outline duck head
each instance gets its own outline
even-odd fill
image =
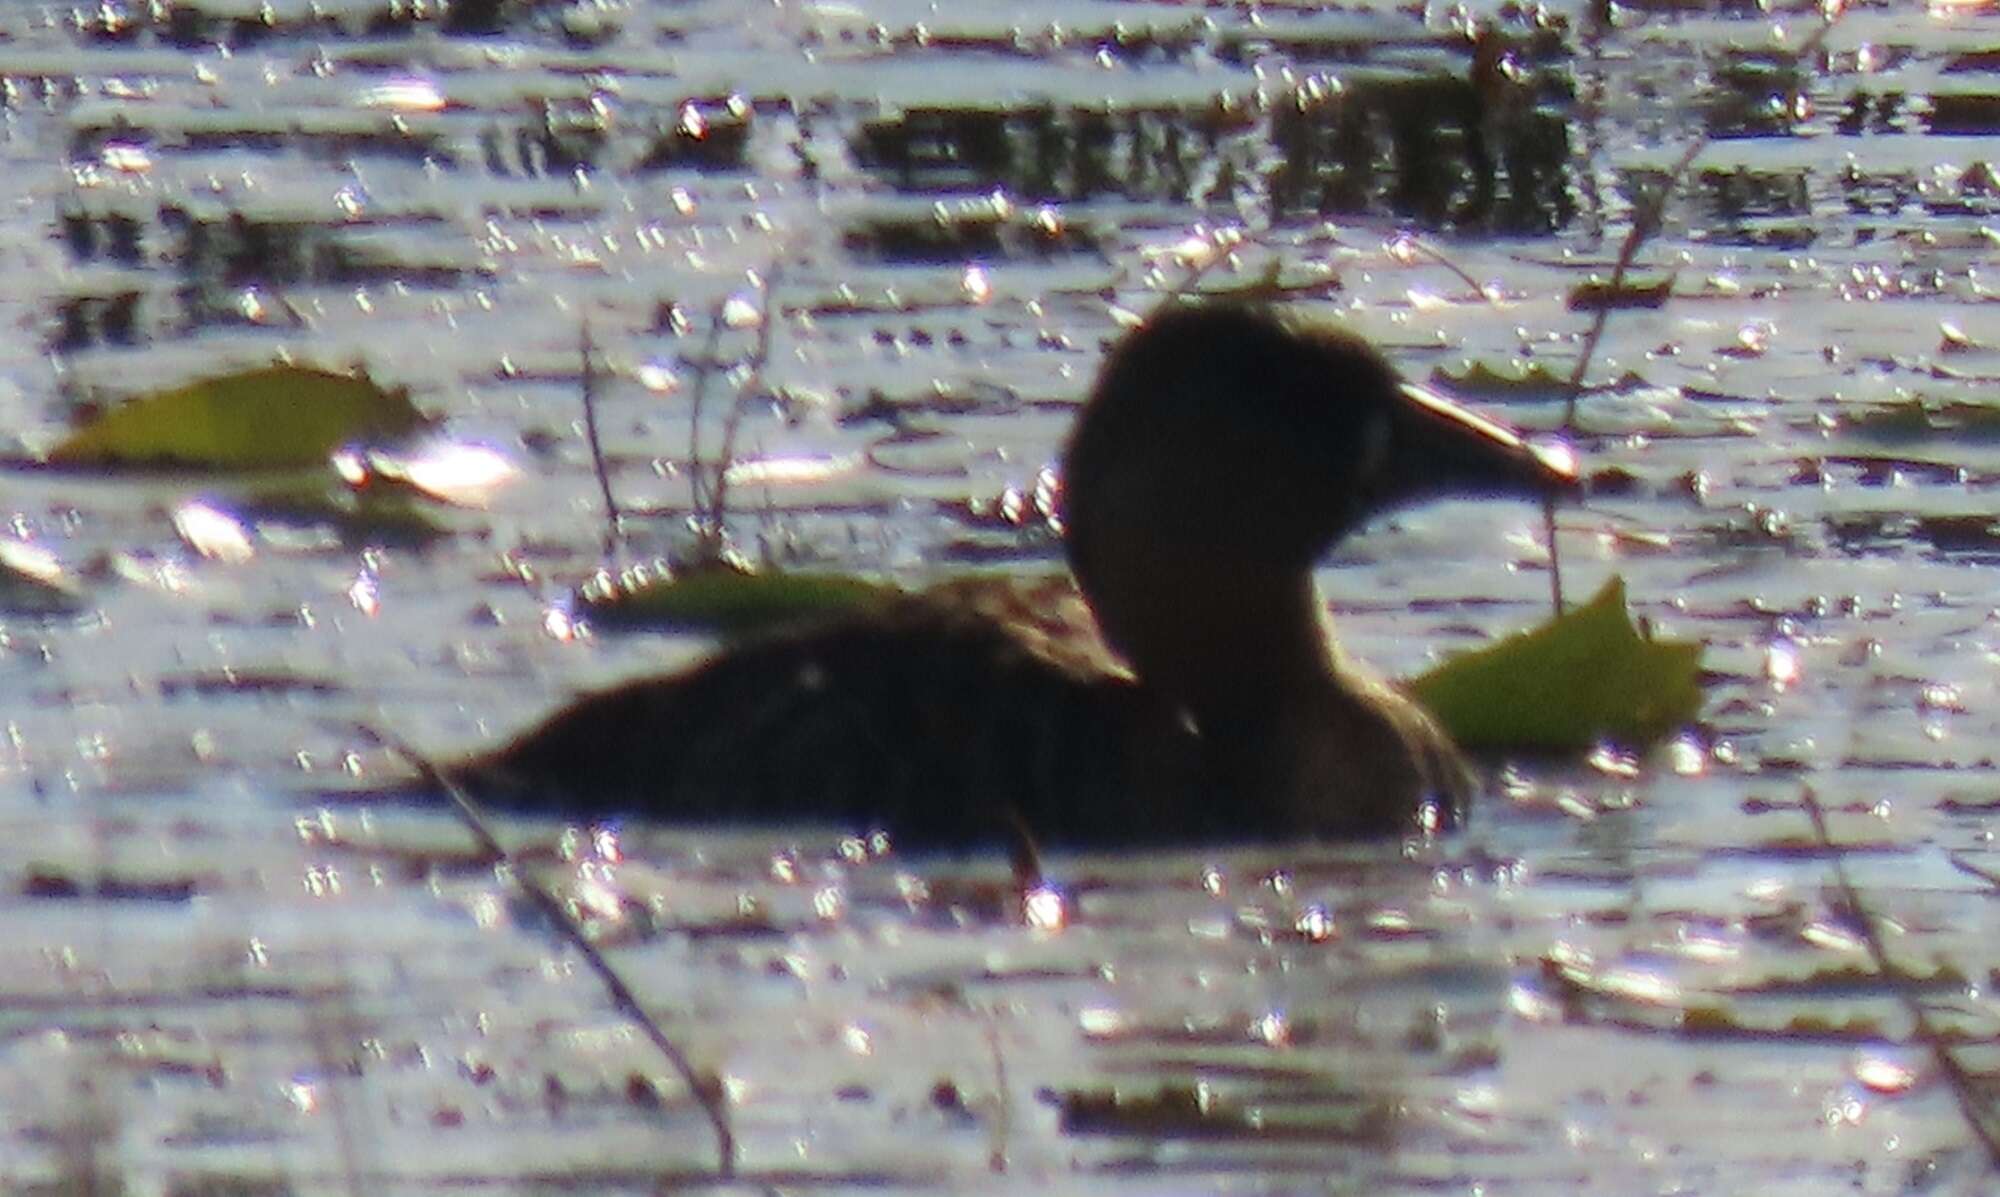
[[[1351,334],[1265,306],[1171,302],[1113,348],[1077,421],[1065,458],[1064,536],[1071,566],[1108,642],[1146,683],[1186,707],[1197,719],[1244,716],[1323,687],[1339,665],[1312,576],[1313,565],[1335,542],[1375,515],[1428,496],[1501,494],[1539,496],[1573,491],[1577,475],[1566,455],[1533,447],[1510,430],[1401,378],[1375,350]]]

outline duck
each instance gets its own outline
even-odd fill
[[[1061,522],[1070,578],[953,580],[867,610],[788,627],[729,648],[682,673],[646,677],[580,696],[498,746],[448,765],[446,775],[492,807],[579,819],[626,818],[688,826],[825,824],[919,850],[1020,842],[1081,848],[1435,834],[1460,822],[1477,776],[1432,715],[1339,648],[1314,566],[1343,537],[1382,513],[1438,496],[1565,496],[1579,487],[1574,459],[1401,376],[1364,338],[1283,307],[1251,302],[1168,300],[1110,348],[1063,450]]]

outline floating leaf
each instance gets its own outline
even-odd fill
[[[345,442],[394,438],[416,430],[424,423],[403,389],[385,390],[367,379],[294,366],[274,366],[208,379],[130,399],[81,426],[49,454],[50,464],[73,467],[122,468],[276,469],[317,465]]]
[[[1214,1095],[1205,1085],[1163,1085],[1154,1093],[1131,1093],[1108,1089],[1063,1091],[1056,1102],[1060,1128],[1066,1136],[1111,1135],[1137,1139],[1198,1139],[1210,1142],[1314,1142],[1324,1144],[1383,1143],[1393,1128],[1393,1115],[1384,1103],[1364,1100],[1305,1103],[1281,1109],[1252,1107]]]
[[[0,539],[0,612],[45,615],[74,613],[82,608],[85,601],[83,592],[73,576],[66,571],[54,554],[37,545],[10,539]]]
[[[1410,691],[1431,709],[1462,746],[1486,749],[1575,750],[1608,739],[1639,748],[1686,724],[1700,710],[1700,644],[1653,640],[1641,635],[1631,622],[1622,578],[1613,577],[1590,601],[1536,628],[1444,662],[1409,683]]]
[[[1846,433],[1880,443],[1893,444],[1932,439],[1985,442],[2000,438],[2000,408],[1984,404],[1959,401],[1928,403],[1920,397],[1895,403],[1863,408],[1845,414],[1842,423]]]
[[[785,624],[880,606],[904,594],[899,588],[848,575],[822,572],[756,572],[723,563],[674,576],[665,570],[641,569],[617,578],[602,573],[581,591],[581,614],[595,626],[623,630],[658,628],[711,631],[741,637]]]
[[[1935,547],[1944,551],[1965,551],[1990,550],[2000,546],[2000,519],[1986,514],[1936,515],[1919,517],[1915,522],[1918,532]]]
[[[1673,279],[1667,279],[1652,283],[1625,282],[1615,286],[1605,282],[1594,281],[1580,284],[1571,291],[1566,302],[1569,311],[1652,309],[1664,306],[1671,294]]]
[[[1457,372],[1440,367],[1433,371],[1432,381],[1458,393],[1491,398],[1530,395],[1567,395],[1572,389],[1566,372],[1559,372],[1541,361],[1516,359],[1498,368],[1483,361],[1473,361]]]
[[[200,497],[180,504],[173,512],[174,526],[186,542],[205,557],[236,564],[251,559],[260,547],[302,550],[373,547],[420,548],[452,533],[406,491],[352,490],[336,485],[316,486],[268,486],[235,498]]]
[[[902,213],[873,217],[851,227],[842,238],[846,249],[855,253],[897,262],[960,262],[967,259],[1037,257],[1098,250],[1100,239],[1094,228],[1069,221],[1052,208],[1020,209],[1000,195],[949,204],[930,204]]]

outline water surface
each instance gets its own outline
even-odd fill
[[[1618,8],[1608,29],[1570,8],[1491,10],[1509,57],[1479,60],[1447,7],[845,3],[84,5],[1,7],[0,426],[16,456],[52,444],[79,403],[287,355],[407,385],[452,436],[504,449],[522,474],[421,547],[274,529],[247,562],[205,560],[175,534],[172,511],[225,481],[9,473],[11,524],[85,576],[84,610],[0,621],[5,986],[0,988],[0,1181],[24,1192],[650,1192],[710,1176],[714,1149],[686,1090],[562,945],[442,814],[314,799],[375,764],[350,723],[374,722],[440,753],[489,742],[586,686],[694,659],[698,638],[551,636],[548,609],[601,562],[601,513],[580,430],[578,344],[586,320],[608,370],[604,434],[638,558],[685,546],[693,375],[709,323],[731,298],[773,313],[766,388],[739,430],[746,457],[811,462],[815,482],[743,488],[733,531],[751,553],[919,582],[965,569],[1049,570],[1058,556],[1032,495],[1107,341],[1186,274],[1175,247],[1226,232],[1241,248],[1202,282],[1220,290],[1265,279],[1379,340],[1412,376],[1538,361],[1566,374],[1588,321],[1565,298],[1609,267],[1641,201],[1693,138],[1709,139],[1638,261],[1671,299],[1614,317],[1589,371],[1578,447],[1624,482],[1561,517],[1562,573],[1576,595],[1617,571],[1656,630],[1706,642],[1713,676],[1702,726],[1647,758],[1524,763],[1504,776],[1466,834],[1423,848],[1294,846],[1052,861],[1069,901],[1059,926],[1022,918],[1000,859],[882,859],[833,835],[507,830],[579,906],[662,1024],[727,1092],[747,1174],[785,1190],[1954,1193],[1989,1190],[1989,1165],[1898,993],[1879,979],[1800,800],[1813,793],[1897,964],[1973,1070],[1990,1055],[1996,642],[1993,234],[2000,28],[1989,5],[1859,4],[1799,63],[1814,12],[1663,3]],[[1343,547],[1322,574],[1354,651],[1395,674],[1543,617],[1550,557],[1534,510],[1457,503],[1395,518]],[[1474,394],[1536,429],[1564,418],[1546,388]],[[711,390],[700,431],[718,443],[727,389]]]

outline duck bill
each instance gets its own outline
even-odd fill
[[[1576,458],[1566,444],[1531,444],[1521,434],[1427,387],[1406,382],[1401,387],[1404,401],[1396,422],[1393,476],[1401,480],[1407,498],[1430,494],[1509,495],[1560,497],[1574,495],[1580,488]]]

